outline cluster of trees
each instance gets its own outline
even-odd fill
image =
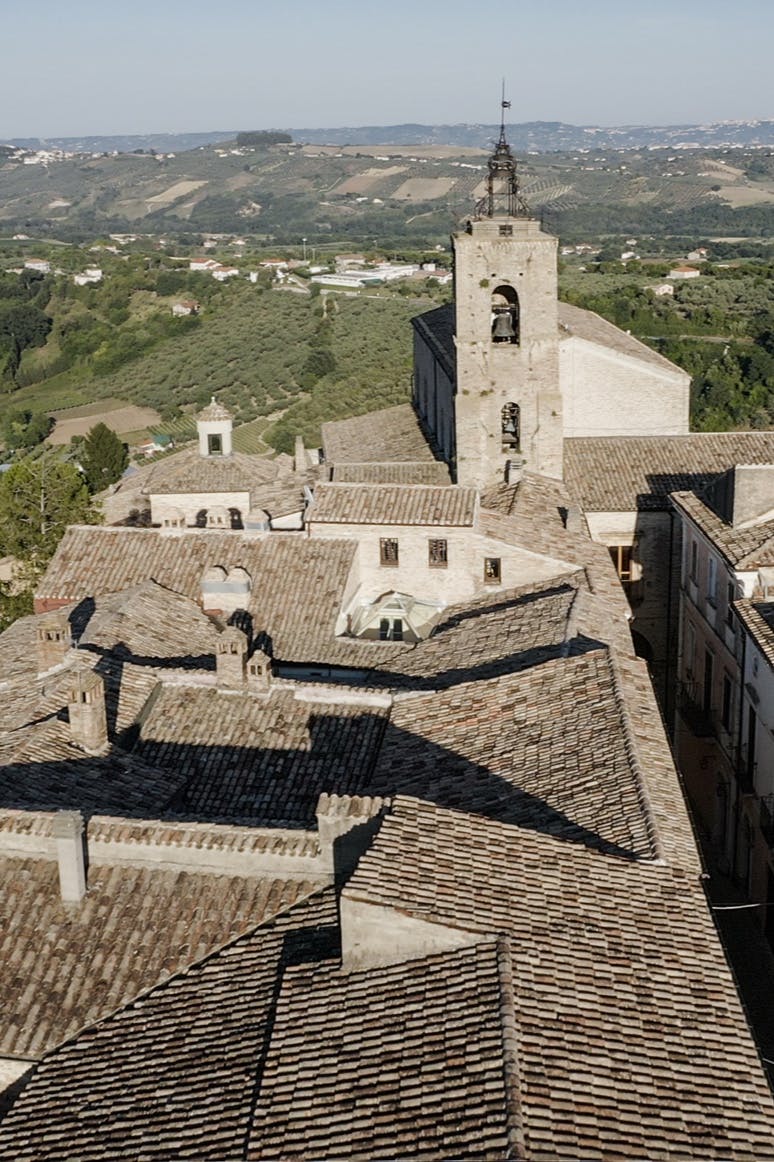
[[[563,298],[594,311],[632,333],[687,370],[693,378],[691,420],[694,429],[708,431],[741,428],[767,428],[774,425],[774,263],[751,263],[727,268],[709,265],[701,269],[704,277],[675,285],[674,296],[657,297],[640,282],[626,282],[621,278],[587,275],[588,289],[584,289],[582,278],[573,280],[571,288],[563,289]]]
[[[39,272],[25,270],[20,274],[0,273],[0,373],[8,388],[12,389],[16,383],[23,352],[28,348],[43,345],[51,329],[52,321],[44,311],[50,295],[51,280]]]
[[[285,132],[273,130],[269,131],[249,131],[239,132],[236,137],[236,143],[238,147],[264,148],[276,144],[292,143],[293,137]]]

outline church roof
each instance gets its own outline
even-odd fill
[[[573,437],[564,440],[565,479],[569,492],[577,498],[586,512],[625,512],[638,510],[668,510],[671,492],[701,489],[735,464],[762,464],[774,462],[774,432],[700,433],[666,436]]]
[[[340,463],[333,466],[331,473],[331,480],[336,483],[384,484],[412,484],[441,486],[451,484],[449,469],[445,462],[437,460],[424,460],[411,462],[357,463]]]
[[[687,373],[649,346],[594,312],[571,304],[559,301],[558,306],[558,313],[560,332],[560,340],[576,338],[602,346],[624,355],[652,365],[663,372],[667,371],[684,379],[688,378]]]
[[[381,463],[388,462],[433,462],[434,457],[421,428],[418,418],[410,402],[344,420],[324,422],[321,427],[326,462],[331,465],[346,463],[362,463],[366,454],[369,462]]]

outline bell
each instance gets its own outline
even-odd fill
[[[505,311],[495,315],[492,331],[492,337],[495,342],[511,342],[515,337],[515,332],[510,312]]]

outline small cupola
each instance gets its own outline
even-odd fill
[[[233,418],[231,413],[213,397],[210,403],[196,417],[199,445],[199,452],[202,457],[213,457],[230,456],[232,452],[232,438]]]

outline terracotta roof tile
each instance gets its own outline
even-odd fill
[[[676,508],[690,518],[710,540],[733,568],[748,569],[774,565],[774,521],[770,520],[744,527],[735,526],[727,522],[693,492],[680,492],[673,495],[672,500]]]
[[[441,526],[472,526],[476,510],[477,496],[475,489],[455,486],[433,487],[420,485],[350,484],[327,483],[317,485],[314,494],[314,500],[307,512],[307,521],[312,527],[316,524],[367,524]]]
[[[365,451],[372,462],[432,462],[434,457],[421,428],[419,421],[410,403],[338,421],[331,421],[321,424],[326,463],[333,465],[348,463],[362,463]]]

